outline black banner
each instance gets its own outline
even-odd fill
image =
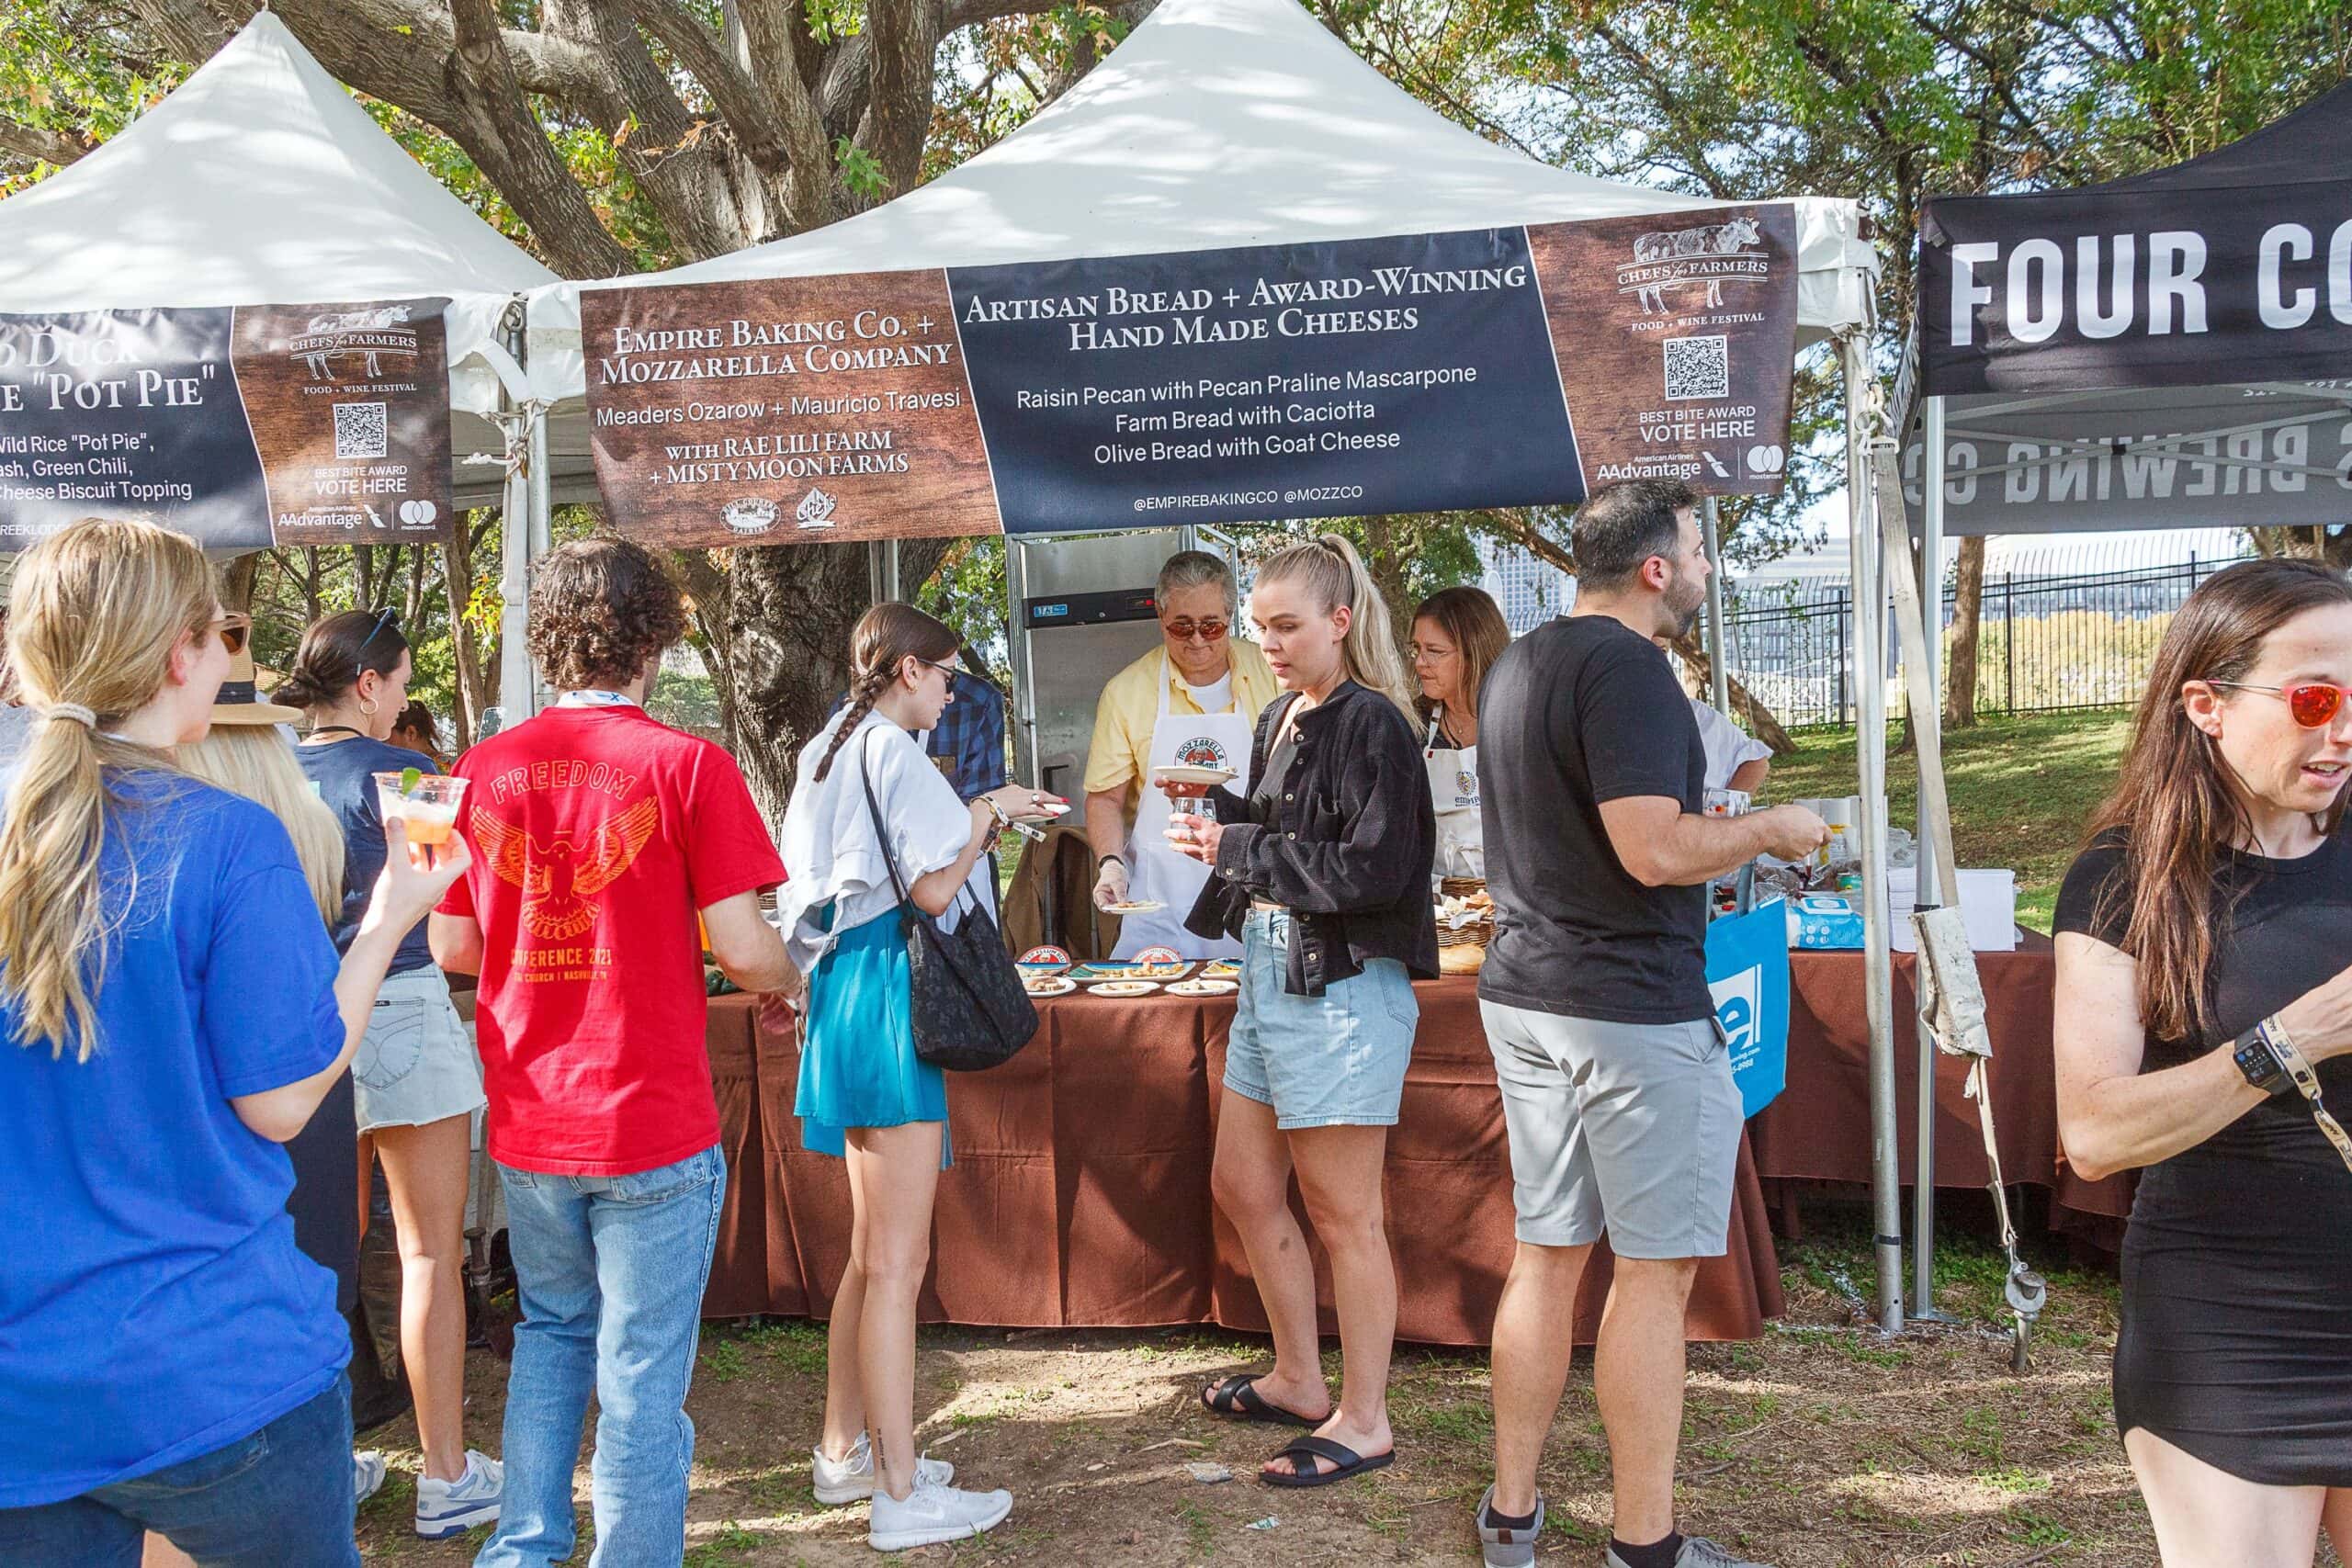
[[[246,551],[280,544],[389,543],[447,537],[452,523],[450,428],[443,299],[209,309],[164,309],[0,316],[0,550],[17,549],[87,515],[142,516],[190,535],[211,550]]]
[[[2200,168],[2196,183],[2170,187],[2160,175],[2125,187],[2002,197],[1935,198],[1927,204],[1919,260],[1923,389],[1929,395],[2285,381],[2342,377],[2352,368],[2352,177],[2218,190],[2212,168]]]

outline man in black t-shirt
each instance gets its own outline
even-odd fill
[[[1573,611],[1521,637],[1497,660],[1481,689],[1479,770],[1484,839],[1498,928],[1480,977],[1481,1011],[1503,1092],[1520,1244],[1493,1331],[1497,1479],[1477,1509],[1487,1562],[1496,1568],[1528,1565],[1544,1512],[1535,1471],[1569,1366],[1574,1301],[1589,1249],[1605,1230],[1618,1261],[1594,1376],[1613,1465],[1614,1518],[1605,1568],[1754,1568],[1711,1541],[1675,1531],[1671,1486],[1683,1397],[1683,1314],[1699,1259],[1725,1252],[1741,1108],[1704,974],[1705,884],[1764,853],[1796,859],[1827,840],[1821,819],[1793,806],[1729,819],[1703,816],[1703,749],[1687,699],[1653,637],[1688,631],[1709,574],[1690,489],[1677,481],[1638,480],[1604,487],[1579,510],[1572,531],[1579,589]]]

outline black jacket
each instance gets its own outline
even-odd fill
[[[1433,810],[1419,739],[1396,705],[1376,693],[1344,680],[1329,697],[1299,718],[1294,761],[1275,796],[1240,797],[1228,789],[1213,790],[1207,799],[1224,828],[1214,873],[1186,919],[1187,929],[1203,937],[1239,936],[1253,896],[1282,905],[1295,916],[1284,990],[1295,995],[1319,996],[1328,984],[1352,977],[1373,958],[1397,959],[1414,977],[1434,977],[1438,960],[1430,882],[1435,838]],[[1251,779],[1264,781],[1272,743],[1295,697],[1286,696],[1262,712],[1253,739]]]

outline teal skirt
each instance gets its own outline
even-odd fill
[[[804,1149],[841,1157],[844,1153],[844,1130],[934,1122],[942,1123],[942,1168],[952,1163],[946,1136],[947,1105],[944,1073],[916,1057],[911,1024],[911,983],[903,912],[896,908],[839,934],[810,976],[801,1062],[795,1105]]]

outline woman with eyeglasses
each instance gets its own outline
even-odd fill
[[[960,639],[948,626],[910,605],[887,602],[870,608],[854,627],[850,702],[803,750],[782,836],[787,878],[777,897],[789,955],[809,980],[797,1107],[805,1147],[845,1159],[854,1216],[849,1262],[832,1300],[829,1331],[829,1382],[821,1439],[811,1464],[815,1496],[829,1506],[872,1498],[869,1544],[892,1551],[977,1535],[1001,1523],[1012,1508],[1011,1494],[955,1489],[953,1466],[917,1455],[912,1415],[917,1299],[925,1272],[938,1172],[949,1161],[944,1073],[915,1056],[906,919],[897,884],[922,913],[951,923],[959,911],[987,905],[988,852],[1003,818],[1042,819],[1067,808],[1058,797],[1010,784],[965,804],[913,737],[935,727],[951,700]]]
[[[2141,1172],[2121,1255],[2122,1314],[2114,1370],[2115,1417],[2165,1562],[2174,1568],[2307,1568],[2324,1527],[2340,1555],[2352,1551],[2352,1141],[2335,1122],[2352,1096],[2352,847],[2343,829],[2352,750],[2352,581],[2313,561],[2270,559],[2233,566],[2199,587],[2166,628],[2117,787],[2098,811],[2057,903],[2055,1042],[2060,1125],[2068,1160],[2087,1178]]]
[[[471,1113],[485,1103],[480,1061],[429,948],[422,919],[402,927],[401,941],[353,1067],[359,1134],[383,1167],[401,1261],[401,1347],[424,1453],[413,1528],[428,1540],[452,1535],[498,1517],[503,1483],[502,1465],[465,1447],[463,1427],[465,1325],[463,1228],[471,1162]],[[389,609],[329,615],[305,632],[288,680],[272,694],[275,702],[305,711],[310,728],[296,755],[342,828],[346,852],[345,894],[334,940],[345,946],[367,915],[372,889],[388,854],[375,774],[438,771],[432,758],[388,743],[404,706],[413,668],[410,646]]]
[[[1232,635],[1238,595],[1231,571],[1220,557],[1190,549],[1170,558],[1159,574],[1155,602],[1162,642],[1109,680],[1099,700],[1083,785],[1085,829],[1100,867],[1093,902],[1122,919],[1113,956],[1125,959],[1154,946],[1168,946],[1187,958],[1238,957],[1239,943],[1188,931],[1183,918],[1207,879],[1206,869],[1171,852],[1164,832],[1171,814],[1170,798],[1155,785],[1154,770],[1179,765],[1231,770],[1233,788],[1247,795],[1254,725],[1279,691],[1275,677],[1257,646]]]
[[[1416,708],[1425,730],[1423,751],[1437,829],[1434,871],[1439,877],[1485,877],[1477,761],[1479,690],[1487,670],[1511,641],[1508,626],[1495,600],[1478,588],[1456,585],[1428,596],[1414,610],[1409,667],[1419,687]]]
[[[462,843],[424,870],[402,851],[382,874],[370,912],[339,964],[285,828],[263,807],[198,782],[175,765],[175,749],[204,736],[244,624],[222,614],[204,555],[192,540],[143,523],[83,520],[21,557],[11,587],[9,655],[38,729],[6,777],[0,869],[0,1181],[20,1217],[0,1285],[0,1562],[130,1565],[150,1529],[209,1568],[299,1563],[356,1567],[346,1335],[330,1272],[302,1257],[286,1205],[294,1176],[283,1145],[301,1132],[349,1066],[404,924],[422,918],[468,863]]]

